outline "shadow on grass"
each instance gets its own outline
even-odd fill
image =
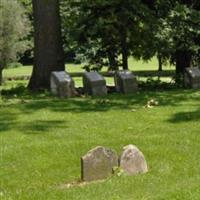
[[[176,106],[183,102],[190,101],[200,102],[200,95],[199,91],[195,90],[172,89],[161,91],[150,90],[146,91],[141,91],[131,95],[118,94],[116,93],[110,94],[105,97],[94,98],[88,97],[83,98],[61,99],[50,95],[49,92],[45,91],[38,93],[31,93],[23,86],[20,86],[6,90],[1,94],[4,94],[4,99],[13,99],[13,97],[22,101],[20,102],[25,104],[20,107],[23,111],[27,113],[36,111],[42,109],[48,109],[52,111],[59,112],[87,112],[100,111],[104,112],[111,109],[130,109],[134,106],[143,106],[151,99],[156,99],[160,105],[165,106]]]
[[[18,111],[22,114],[26,114],[28,115],[43,109],[46,110],[60,114],[70,112],[74,113],[93,112],[106,112],[110,110],[130,110],[134,108],[140,108],[146,105],[147,101],[151,99],[156,99],[159,103],[160,106],[173,106],[175,107],[183,103],[186,105],[190,105],[198,107],[200,106],[200,95],[199,91],[191,90],[173,90],[160,92],[150,91],[141,91],[135,94],[130,95],[116,94],[110,94],[105,97],[94,98],[88,97],[81,98],[63,99],[56,98],[44,93],[36,94],[26,94],[19,96],[15,97],[11,96],[4,96],[4,102],[1,106],[0,111],[0,132],[7,131],[13,129],[17,130],[22,131],[27,134],[39,134],[52,129],[53,127],[60,128],[67,128],[66,121],[62,120],[53,120],[49,119],[45,120],[34,119],[33,121],[19,124],[17,123]],[[198,120],[200,119],[200,109],[192,112],[185,112],[177,113],[168,121],[172,123],[176,123],[185,121]],[[4,110],[5,105],[10,107],[8,108],[13,108],[16,112],[12,111],[12,109],[8,109]],[[11,101],[11,104],[7,103],[6,104],[7,100]]]
[[[17,122],[16,123],[17,115],[14,113],[7,112],[3,111],[0,107],[1,111],[0,109],[0,132],[8,131],[9,130],[14,126],[16,126]]]
[[[37,119],[32,121],[23,123],[23,121],[17,121],[18,117],[19,114],[16,113],[11,110],[6,109],[4,112],[1,106],[0,111],[0,133],[5,133],[11,130],[14,130],[22,132],[25,134],[41,134],[50,130],[53,128],[59,129],[64,128],[68,128],[66,120],[53,120],[49,119],[45,120],[41,120]]]
[[[54,97],[48,97],[42,98],[32,97],[31,101],[25,104],[22,108],[24,112],[33,112],[42,109],[48,109],[55,112],[79,112],[77,113],[86,112],[105,112],[109,110],[128,110],[134,107],[138,107],[145,106],[147,102],[151,99],[155,99],[159,101],[159,105],[164,106],[176,106],[182,103],[192,101],[198,104],[199,106],[200,102],[200,95],[197,91],[189,90],[171,90],[173,91],[155,92],[149,92],[145,91],[130,95],[116,94],[110,94],[105,97],[93,98],[89,97],[83,98],[61,99]]]
[[[176,114],[172,116],[172,118],[168,120],[168,122],[175,123],[187,122],[194,121],[199,121],[200,123],[200,108],[195,111],[183,112],[176,113]]]
[[[33,121],[34,122],[24,124],[20,129],[25,134],[40,134],[48,131],[52,129],[53,128],[58,128],[56,129],[63,128],[68,128],[68,126],[66,126],[66,121],[62,120],[37,120]]]

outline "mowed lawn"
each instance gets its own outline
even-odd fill
[[[158,69],[158,62],[156,58],[157,57],[151,58],[153,59],[147,62],[141,61],[137,61],[132,58],[129,58],[129,69],[133,71],[138,71],[153,70],[157,71]],[[3,75],[5,78],[9,78],[23,76],[31,76],[32,68],[32,66],[23,66],[15,68],[10,68],[6,69],[3,71]],[[70,73],[78,72],[82,72],[86,71],[83,69],[83,64],[71,64],[69,63],[65,65],[65,67],[66,71]],[[21,85],[27,84],[27,82],[22,80],[17,80],[19,81],[9,81],[4,85],[4,89],[15,87],[16,87],[16,84]],[[76,87],[82,87],[82,78],[80,77],[74,77]],[[114,85],[114,83],[113,78],[107,77],[106,76],[106,81],[108,85]],[[174,66],[168,65],[164,66],[163,65],[163,70],[174,70]],[[163,78],[162,77],[163,81],[169,82],[172,80],[169,78]],[[107,71],[107,68],[105,67],[101,70],[103,71]],[[138,80],[145,80],[147,79],[141,78]]]
[[[200,200],[200,194],[199,186],[200,180],[200,94],[200,90],[171,89],[164,91],[140,91],[132,95],[110,94],[106,97],[98,98],[84,97],[69,99],[60,99],[45,93],[38,94],[18,93],[0,97],[0,147],[1,151],[0,164],[0,199],[5,200],[119,200]],[[65,187],[70,183],[78,182],[81,176],[80,159],[87,151],[99,145],[114,149],[120,154],[122,147],[128,144],[135,144],[145,155],[149,169],[149,173],[130,177],[115,175],[107,180],[86,185],[75,184],[71,188]],[[13,87],[18,83],[26,85],[28,81],[7,81],[2,89]],[[145,108],[146,102],[153,98],[158,101],[159,105],[152,108]],[[18,67],[17,73],[22,73]]]
[[[104,98],[77,98],[65,100],[42,94],[33,96],[28,95],[4,97],[1,101],[0,108],[1,164],[0,176],[1,184],[0,195],[3,200],[11,199],[16,200],[64,199],[69,200],[105,200],[139,200],[176,200],[200,200],[200,194],[199,186],[200,180],[199,168],[200,164],[200,92],[192,90],[173,90],[161,92],[142,92],[132,95],[111,94]],[[123,146],[129,144],[135,144],[144,152],[150,170],[147,174],[130,177],[116,176],[104,181],[82,186],[75,186],[71,188],[64,187],[66,184],[80,179],[80,157],[93,147],[100,145],[115,149],[119,155]],[[159,101],[159,105],[149,109],[144,107],[147,101],[152,98]]]
[[[141,61],[137,61],[132,58],[129,58],[129,69],[134,71],[143,70],[157,70],[158,68],[158,62],[156,58],[154,57],[153,59],[147,62]],[[4,73],[4,77],[22,76],[25,75],[30,76],[32,71],[32,66],[23,66],[21,67],[5,69],[3,73]],[[65,69],[66,67],[66,71],[71,72],[84,72],[83,65],[84,64],[66,64]],[[162,67],[165,70],[173,70],[174,68],[174,66],[167,65]],[[107,71],[107,68],[105,67],[104,66],[103,71]]]

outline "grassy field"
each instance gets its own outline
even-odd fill
[[[139,70],[156,70],[158,69],[158,65],[156,57],[155,59],[154,57],[151,61],[147,62],[140,61],[136,61],[132,58],[130,58],[129,61],[129,66],[130,70],[136,71]],[[5,69],[3,73],[4,73],[4,77],[9,77],[27,75],[31,75],[32,70],[32,66],[21,66],[23,67]],[[66,64],[66,70],[69,72],[84,72],[84,69],[81,67],[84,65]],[[169,65],[162,67],[166,70],[174,69],[174,67]],[[108,68],[103,68],[103,71],[106,71],[107,69]]]
[[[11,91],[10,95],[0,97],[0,184],[0,200],[7,200],[123,200],[200,200],[199,186],[200,178],[199,168],[200,164],[200,92],[196,90],[173,89],[162,91],[140,91],[132,95],[109,94],[107,97],[97,98],[86,97],[69,99],[60,99],[52,96],[47,93],[31,94],[22,90]],[[114,149],[120,154],[122,147],[128,144],[135,144],[145,155],[149,168],[149,173],[130,177],[122,176],[114,176],[102,182],[98,182],[80,186],[76,185],[70,188],[65,187],[69,183],[77,182],[80,178],[80,157],[96,146],[100,145]],[[7,81],[2,89],[15,88],[17,84],[26,85],[28,81]],[[25,75],[31,68],[17,68],[12,70],[8,69],[5,73]],[[151,108],[144,108],[149,99],[154,99],[160,102],[158,106]]]
[[[2,200],[33,200],[59,199],[74,200],[135,200],[178,200],[200,200],[199,188],[200,176],[199,170],[200,162],[199,134],[200,126],[200,92],[190,90],[172,90],[163,92],[140,92],[134,95],[122,95],[116,94],[110,95],[105,98],[92,98],[88,97],[63,100],[43,94],[33,95],[6,96],[1,99],[0,108],[1,164],[0,176],[1,184],[0,195]],[[103,182],[69,188],[63,187],[67,183],[80,179],[80,157],[92,148],[98,145],[114,148],[119,154],[123,146],[131,143],[137,145],[143,152],[146,157],[149,167],[148,174],[131,177],[119,177],[115,176]],[[150,109],[144,108],[147,101],[153,98],[159,101],[159,106]]]
[[[143,70],[156,70],[158,69],[158,65],[156,57],[155,59],[154,57],[151,61],[147,62],[140,61],[136,61],[132,58],[129,59],[129,64],[130,70],[136,71]],[[6,78],[10,77],[25,76],[30,76],[32,71],[32,66],[20,66],[22,67],[14,68],[9,68],[4,70],[3,72],[3,76]],[[84,65],[66,64],[66,71],[71,72],[69,73],[78,72],[84,72],[84,69],[81,67]],[[11,88],[16,86],[16,84],[25,84],[28,82],[19,80],[20,81],[9,81],[4,84],[4,88]],[[82,87],[82,77],[74,77],[75,83],[77,87]],[[113,78],[107,77],[106,76],[106,81],[108,85],[114,85],[114,83]],[[163,67],[164,70],[170,70],[174,69],[174,67],[169,65]],[[169,78],[163,78],[163,80],[168,82],[172,80]],[[108,69],[104,67],[102,71],[106,71]],[[140,78],[140,80],[145,80],[147,79]]]

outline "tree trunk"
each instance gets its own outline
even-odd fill
[[[191,65],[191,53],[189,51],[185,50],[177,50],[176,53],[175,57],[176,61],[176,73],[177,75],[182,74],[184,74],[185,68],[190,67]]]
[[[118,65],[117,54],[114,49],[110,49],[112,50],[108,50],[108,57],[109,63],[110,67],[109,65],[109,70],[114,70],[112,71],[118,70]]]
[[[128,51],[127,47],[128,49],[127,44],[127,35],[126,30],[124,26],[121,26],[120,31],[121,44],[122,60],[122,66],[124,70],[128,70]]]
[[[61,31],[60,19],[59,12],[59,0],[32,0],[33,9],[34,25],[34,65],[32,75],[28,86],[30,90],[50,89],[50,76],[52,71],[62,71],[65,69],[64,64],[64,56],[62,44]]]
[[[158,71],[161,72],[162,70],[162,59],[161,55],[157,55],[158,63]]]
[[[3,73],[3,68],[0,67],[0,85],[2,85],[3,81],[3,76],[2,71]]]

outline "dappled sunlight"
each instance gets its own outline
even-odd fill
[[[85,152],[94,147],[100,145],[113,148],[119,153],[121,148],[125,145],[132,143],[139,146],[143,150],[149,166],[149,172],[146,176],[126,177],[121,177],[113,178],[103,184],[88,185],[84,187],[84,190],[93,190],[93,186],[103,188],[107,185],[116,188],[117,183],[120,189],[122,184],[131,183],[131,189],[137,180],[136,186],[139,191],[144,185],[144,181],[147,185],[147,188],[154,187],[153,183],[157,185],[162,180],[168,180],[167,184],[172,183],[174,187],[177,182],[182,187],[182,182],[187,180],[194,179],[192,184],[196,183],[195,177],[198,175],[198,142],[196,138],[199,132],[200,124],[198,121],[200,118],[200,92],[193,90],[172,90],[160,92],[150,91],[142,91],[131,95],[115,94],[110,94],[104,97],[91,97],[85,96],[67,99],[62,99],[52,96],[48,93],[42,93],[30,94],[22,90],[20,94],[15,95],[16,90],[12,90],[10,94],[4,95],[0,105],[0,133],[2,138],[3,160],[4,161],[3,172],[7,175],[3,178],[4,184],[9,178],[9,183],[12,187],[16,187],[16,180],[19,187],[27,187],[27,182],[38,190],[43,191],[43,188],[50,188],[54,192],[60,192],[60,189],[55,189],[56,185],[62,185],[80,177],[80,158]],[[145,106],[152,99],[156,100],[158,105],[150,107]],[[82,189],[78,187],[63,189],[62,192],[67,192]],[[169,190],[173,190],[172,185]],[[190,152],[195,152],[191,155],[190,156]]]
[[[119,94],[115,93],[116,94],[110,94],[104,97],[91,97],[85,96],[74,98],[66,99],[62,99],[44,94],[44,93],[32,95],[28,94],[23,94],[19,96],[21,97],[15,96],[13,99],[13,96],[5,96],[4,99],[6,103],[6,99],[10,100],[10,104],[23,105],[19,107],[22,111],[26,113],[43,109],[48,109],[52,111],[59,112],[81,112],[102,111],[106,111],[114,109],[126,109],[124,110],[130,109],[134,106],[139,107],[145,106],[147,102],[151,99],[155,99],[159,102],[159,106],[175,106],[183,104],[188,105],[192,99],[193,104],[199,105],[200,99],[200,92],[193,90],[171,90],[163,92],[161,91],[159,92],[143,91],[130,95]]]
[[[21,127],[20,128],[21,132],[22,130],[24,134],[42,134],[51,130],[55,128],[58,129],[66,129],[68,128],[67,123],[67,121],[61,120],[54,120],[48,119],[50,120],[36,120],[25,124]]]
[[[1,108],[3,107],[0,107],[0,133],[2,132],[6,133],[6,131],[8,131],[17,125],[17,121],[16,123],[17,118],[17,114],[6,110],[5,111]]]
[[[172,116],[168,121],[172,123],[184,123],[192,121],[197,121],[195,122],[199,121],[200,124],[200,108],[198,108],[198,109],[194,111],[190,111],[186,112],[187,111],[181,112],[177,112],[176,114],[172,115]]]

